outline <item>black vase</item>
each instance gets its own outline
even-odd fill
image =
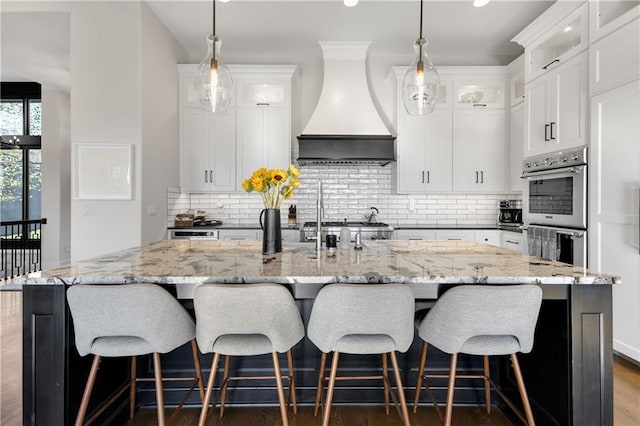
[[[266,209],[263,209],[260,214],[260,225],[263,232],[263,243],[262,250],[263,254],[270,254],[277,253],[282,251],[281,222],[280,209],[275,209],[270,208]]]

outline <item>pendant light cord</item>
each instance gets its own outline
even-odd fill
[[[419,39],[423,39],[423,0],[421,0],[420,3],[420,22],[419,26],[420,30]],[[420,44],[419,49],[419,59],[420,57],[419,63],[419,67],[422,62],[422,52],[423,46],[424,45]]]
[[[215,29],[216,23],[215,5],[215,0],[212,1],[213,6],[213,10],[212,17],[213,26],[212,30],[214,37],[216,33]]]
[[[421,0],[420,5],[420,26],[419,24],[420,32],[420,37],[418,38],[422,39],[423,37],[423,0]]]

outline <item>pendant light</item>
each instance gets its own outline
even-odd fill
[[[198,66],[195,81],[195,87],[197,92],[203,109],[210,112],[217,113],[226,112],[230,104],[233,92],[233,82],[229,68],[224,64],[219,55],[221,40],[216,34],[215,29],[216,20],[215,11],[215,0],[213,0],[213,29],[212,34],[207,37],[208,51],[207,55]]]
[[[420,1],[420,32],[419,37],[414,44],[415,54],[412,62],[405,74],[402,86],[402,101],[409,115],[425,115],[433,112],[436,104],[438,92],[440,87],[440,78],[434,66],[427,56],[427,41],[423,36],[423,0]]]

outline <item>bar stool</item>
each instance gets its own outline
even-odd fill
[[[448,378],[448,387],[444,422],[447,426],[451,424],[453,400],[456,377],[465,378],[483,378],[485,383],[486,411],[490,414],[490,386],[494,387],[498,393],[520,418],[524,422],[529,425],[535,424],[516,354],[517,352],[528,353],[532,349],[535,329],[542,300],[542,290],[535,285],[496,286],[475,285],[453,287],[442,295],[420,324],[418,333],[423,342],[413,411],[416,412],[423,382],[440,418],[444,418],[427,383],[427,378]],[[526,418],[493,382],[490,377],[488,355],[510,355],[525,412]],[[451,355],[449,375],[438,375],[424,374],[428,343]],[[456,375],[457,357],[459,353],[483,356],[484,375]]]
[[[287,353],[289,392],[295,414],[297,412],[293,363],[291,350],[304,336],[304,327],[296,303],[287,288],[279,284],[269,283],[255,284],[204,284],[197,287],[194,296],[194,303],[196,315],[196,332],[197,342],[201,352],[214,354],[204,400],[198,425],[205,424],[209,404],[213,391],[213,386],[221,355],[226,355],[223,380],[218,396],[221,396],[220,416],[223,416],[227,389],[229,380],[248,379],[275,379],[283,425],[288,425],[288,417],[278,353]],[[272,353],[275,376],[229,377],[229,364],[230,356],[246,356],[267,354]]]
[[[333,352],[326,400],[323,415],[323,425],[328,426],[332,401],[336,380],[359,379],[383,379],[386,413],[390,413],[388,407],[390,388],[387,371],[386,355],[390,353],[397,389],[397,397],[392,393],[394,404],[405,425],[409,425],[409,420],[405,397],[395,351],[406,352],[412,343],[414,333],[413,329],[414,297],[410,288],[401,284],[377,284],[373,285],[353,284],[331,284],[322,288],[314,302],[309,322],[307,336],[322,352],[315,406],[315,416],[317,416],[326,378],[324,374],[327,353]],[[337,372],[340,353],[361,354],[383,354],[382,376],[337,376]]]
[[[93,354],[94,358],[75,423],[78,426],[83,424],[87,408],[102,357],[131,357],[131,377],[129,383],[121,389],[100,409],[86,423],[91,423],[113,402],[126,391],[130,390],[130,418],[134,415],[135,405],[136,383],[140,381],[155,381],[158,424],[165,425],[164,402],[162,380],[195,380],[169,421],[173,418],[198,384],[201,399],[205,398],[199,358],[195,340],[195,325],[189,314],[172,295],[162,288],[153,284],[87,285],[75,284],[67,290],[67,299],[73,320],[75,331],[75,341],[78,352],[82,356]],[[196,378],[162,378],[160,354],[169,352],[191,341]],[[154,370],[154,378],[136,378],[137,355],[153,354]]]

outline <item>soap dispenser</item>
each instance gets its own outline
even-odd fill
[[[350,229],[346,226],[343,226],[340,231],[340,248],[344,249],[348,249],[350,246],[351,237],[351,233]]]

